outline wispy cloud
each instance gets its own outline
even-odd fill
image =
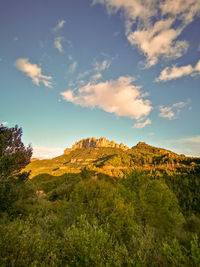
[[[102,78],[102,73],[110,68],[113,58],[106,55],[100,55],[103,56],[103,59],[99,60],[95,59],[93,63],[92,64],[92,68],[84,72],[79,74],[78,77],[78,84],[87,84],[88,82],[94,84],[92,83],[97,83],[98,80]],[[86,79],[86,83],[85,81]]]
[[[107,58],[101,61],[94,60],[96,61],[94,61],[92,71],[94,71],[94,73],[90,78],[90,82],[94,83],[98,81],[98,80],[102,78],[102,72],[108,69],[109,69],[110,66],[113,59],[111,58]]]
[[[65,52],[64,51],[63,47],[62,42],[64,39],[64,37],[60,36],[61,37],[56,37],[54,41],[54,47],[61,53]]]
[[[69,67],[69,71],[70,73],[74,73],[75,69],[76,70],[78,63],[76,61],[72,61],[72,62]]]
[[[167,67],[165,69],[164,68],[160,74],[161,75],[157,78],[156,79],[157,83],[159,81],[166,81],[183,77],[184,76],[193,76],[200,75],[200,60],[199,60],[196,65],[197,66],[191,67],[193,66],[189,65],[178,67],[177,66]]]
[[[8,124],[8,122],[4,121],[6,122],[2,122],[1,121],[0,126],[7,126]]]
[[[73,74],[75,71],[78,65],[78,62],[75,60],[74,59],[72,55],[68,55],[68,59],[70,63],[68,72],[71,74]]]
[[[68,90],[61,93],[62,97],[67,101],[84,107],[88,107],[92,108],[97,107],[107,112],[116,114],[118,116],[125,116],[129,117],[133,119],[140,119],[149,114],[152,108],[149,100],[143,99],[144,95],[140,91],[141,88],[132,84],[134,78],[121,76],[117,80],[113,80],[105,82],[95,83],[94,84],[90,82],[86,85],[78,89],[76,96],[72,90]]]
[[[162,117],[170,119],[174,118],[175,114],[172,110],[172,107],[166,107],[160,106],[160,112],[159,116]]]
[[[99,72],[91,76],[90,80],[92,83],[96,82],[100,79],[102,78],[102,74]]]
[[[96,61],[96,59],[93,65],[94,65],[94,68],[97,73],[99,73],[109,68],[111,64],[111,59],[105,59],[102,61]]]
[[[61,29],[62,29],[64,25],[66,22],[65,20],[60,20],[60,22],[59,20],[57,24],[53,29],[53,31],[56,32]]]
[[[23,72],[29,77],[33,80],[31,81],[38,86],[41,82],[42,83],[47,87],[52,87],[52,83],[51,82],[52,78],[51,76],[47,76],[42,74],[42,69],[36,64],[34,64],[30,63],[28,58],[20,58],[16,60],[15,64],[16,68]]]
[[[172,119],[176,118],[179,113],[180,113],[182,109],[189,105],[190,101],[189,99],[187,102],[180,102],[176,103],[171,106],[168,107],[160,106],[160,112],[159,116],[165,118]]]
[[[44,159],[47,158],[52,158],[60,155],[63,154],[63,149],[61,148],[55,148],[39,146],[33,146],[33,154],[32,158]]]
[[[93,0],[93,5],[98,3],[105,5],[109,14],[114,13],[120,10],[124,11],[125,16],[126,36],[131,45],[137,46],[142,53],[146,56],[147,62],[146,66],[148,67],[156,64],[160,57],[167,58],[176,58],[182,56],[187,50],[189,45],[186,40],[177,40],[186,26],[194,20],[195,16],[200,15],[200,1],[192,0],[164,0],[166,1],[150,0],[146,1],[140,0]]]
[[[146,126],[151,124],[152,123],[150,119],[146,119],[144,122],[140,123],[133,124],[135,125],[132,127],[136,128],[139,128],[140,129],[145,127]]]

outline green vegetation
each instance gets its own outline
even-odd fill
[[[200,266],[200,178],[199,159],[188,158],[163,149],[155,148],[141,143],[126,152],[118,148],[90,148],[76,149],[65,155],[49,160],[39,160],[33,161],[22,170],[29,161],[31,156],[31,147],[25,148],[21,140],[22,130],[17,127],[11,129],[1,126],[0,131],[0,266],[116,266]],[[32,179],[28,179],[30,169]]]
[[[28,172],[31,171],[30,178],[43,173],[47,173],[54,176],[59,176],[68,173],[79,173],[85,167],[90,170],[100,173],[106,174],[113,177],[123,177],[125,173],[130,172],[136,169],[148,170],[155,173],[162,175],[166,173],[167,175],[172,174],[172,175],[177,174],[187,173],[192,170],[200,168],[200,158],[195,158],[187,157],[183,155],[179,155],[167,150],[150,146],[141,142],[135,146],[127,150],[123,150],[119,148],[103,147],[96,147],[78,148],[70,151],[68,153],[52,159],[40,160],[33,160],[24,170]]]

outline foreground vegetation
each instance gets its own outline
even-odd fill
[[[169,172],[159,169],[151,168],[144,170],[137,169],[131,170],[120,178],[112,177],[88,167],[82,167],[81,172],[52,175],[48,173],[40,173],[29,180],[29,173],[21,171],[31,158],[31,148],[25,148],[21,141],[22,130],[16,127],[10,129],[0,126],[0,266],[200,266],[200,173],[198,165]]]

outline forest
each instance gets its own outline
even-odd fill
[[[10,128],[0,125],[0,266],[105,266],[167,266],[200,266],[200,159],[187,157],[170,152],[158,150],[143,143],[128,151],[124,152],[110,148],[101,148],[93,150],[101,154],[86,165],[80,164],[80,154],[84,162],[88,157],[92,158],[93,149],[76,149],[68,155],[64,155],[53,160],[31,160],[32,154],[31,146],[26,147],[22,141],[22,129],[17,126]],[[110,171],[109,166],[113,166],[114,171]],[[43,172],[37,171],[43,167]]]

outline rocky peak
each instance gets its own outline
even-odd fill
[[[136,146],[139,147],[150,146],[148,145],[144,142],[138,142]]]
[[[66,149],[64,153],[67,154],[73,150],[79,148],[87,148],[91,147],[95,148],[100,147],[105,147],[120,148],[124,150],[126,150],[130,148],[122,143],[118,144],[113,141],[110,141],[103,137],[101,137],[98,139],[97,139],[94,137],[88,137],[90,138],[83,139],[77,142],[73,145],[71,149],[69,148]]]

